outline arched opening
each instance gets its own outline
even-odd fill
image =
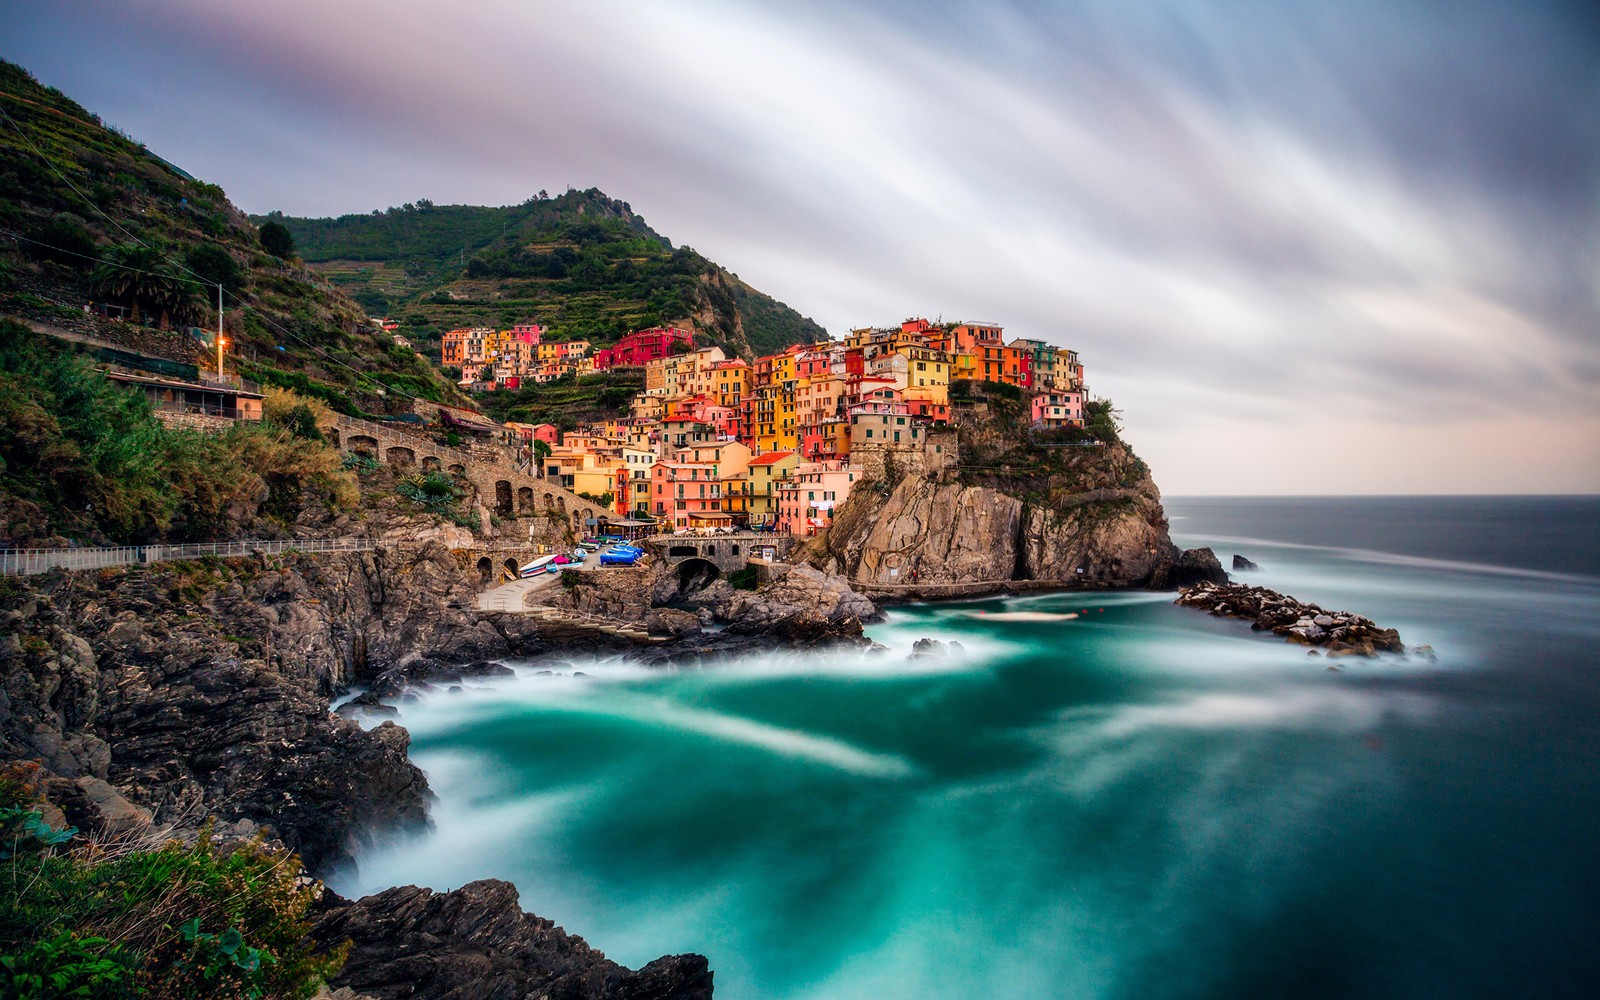
[[[348,450],[373,455],[378,454],[378,443],[376,439],[370,436],[362,435],[353,435],[347,439]]]
[[[493,582],[493,565],[492,560],[486,556],[480,558],[477,562],[476,567],[480,577],[480,582],[486,585]]]
[[[714,544],[708,544],[705,549],[705,555],[714,557],[716,554],[716,548]]]
[[[731,548],[731,554],[734,556],[740,556],[740,546],[737,544],[733,544]]]
[[[441,462],[437,456],[425,456],[422,460],[422,468],[426,471],[439,471],[441,467]]]
[[[466,473],[464,466],[460,464],[451,464],[448,468],[449,473],[453,476],[463,478],[465,477]]]
[[[519,578],[519,566],[516,559],[509,558],[504,561],[503,567],[506,573],[513,579]]]
[[[412,449],[402,446],[392,446],[387,449],[386,455],[389,465],[396,466],[415,464],[415,454]]]
[[[669,558],[686,557],[691,557],[698,556],[698,549],[691,545],[675,545],[670,547],[668,552]]]
[[[338,429],[333,427],[324,428],[324,436],[335,450],[340,449],[340,435]]]
[[[531,487],[524,486],[517,489],[517,510],[519,516],[531,516],[535,515],[534,502],[534,493]]]
[[[688,559],[677,565],[675,572],[678,584],[676,600],[688,600],[720,578],[720,570],[715,564],[707,560],[697,557]]]
[[[510,518],[513,514],[512,504],[513,500],[512,488],[510,482],[506,480],[498,480],[495,484],[495,514],[501,517]]]
[[[552,515],[558,512],[554,497],[551,493],[547,492],[543,494],[543,508],[546,515]]]

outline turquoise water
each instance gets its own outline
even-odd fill
[[[1177,540],[1246,554],[1266,567],[1248,580],[1371,617],[1438,651],[1438,660],[1341,661],[1340,672],[1294,648],[1144,593],[1057,595],[897,608],[869,633],[888,653],[776,654],[717,668],[664,671],[590,660],[517,664],[519,676],[403,706],[400,718],[438,795],[433,832],[368,853],[335,887],[353,893],[411,881],[446,889],[488,875],[516,882],[526,904],[630,966],[679,950],[709,955],[720,998],[1407,996],[1595,996],[1600,974],[1594,943],[1600,927],[1599,681],[1592,649],[1600,630],[1596,500],[1171,500]],[[912,641],[924,636],[961,641],[966,650],[943,661],[906,662]]]

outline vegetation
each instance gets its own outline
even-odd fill
[[[514,390],[500,390],[484,395],[482,402],[485,412],[496,420],[554,424],[564,431],[573,429],[582,422],[609,418],[626,409],[633,396],[643,391],[643,372],[637,369],[615,369],[589,376],[567,377],[546,384],[526,383]]]
[[[827,331],[791,308],[766,296],[689,248],[677,247],[654,231],[626,204],[591,188],[550,198],[543,193],[521,204],[503,207],[437,206],[426,200],[369,214],[317,219],[265,216],[263,224],[280,223],[291,229],[305,260],[376,313],[393,316],[410,339],[434,349],[442,331],[461,326],[504,326],[533,317],[557,340],[583,339],[604,346],[633,330],[671,323],[694,326],[706,341],[745,356],[776,351],[789,344],[824,339]]]
[[[1146,464],[1121,440],[1118,412],[1109,400],[1094,400],[1085,404],[1085,428],[1034,429],[1026,395],[1017,387],[996,383],[959,381],[952,384],[951,400],[958,413],[959,475],[964,484],[987,486],[1019,497],[1030,504],[1060,511],[1092,512],[1122,509],[1133,500],[1117,494],[1153,489]]]
[[[126,543],[171,539],[213,540],[245,527],[286,526],[310,502],[336,510],[352,507],[356,498],[353,481],[341,470],[337,453],[309,435],[299,407],[313,404],[281,397],[274,403],[273,418],[258,425],[240,422],[221,434],[169,429],[154,418],[142,393],[112,384],[83,357],[66,352],[14,321],[0,320],[0,501],[10,516],[2,534],[11,541],[51,535]]]
[[[66,316],[84,324],[83,304],[109,302],[131,309],[135,321],[162,326],[215,326],[216,283],[222,283],[231,297],[226,310],[227,335],[237,356],[268,359],[273,369],[300,374],[349,397],[351,408],[380,413],[406,405],[408,395],[464,404],[465,396],[433,365],[409,350],[395,350],[391,337],[371,324],[366,311],[333,286],[285,260],[293,256],[292,234],[281,223],[261,231],[228,201],[222,189],[189,176],[113,129],[55,89],[42,86],[20,67],[0,60],[0,98],[15,125],[0,119],[0,234],[24,239],[0,239],[0,313],[58,322]],[[108,339],[137,339],[127,325],[105,321],[97,332]],[[189,350],[174,338],[175,350]]]
[[[298,860],[254,843],[227,849],[215,845],[205,831],[193,845],[94,841],[50,826],[36,805],[28,767],[13,765],[0,776],[0,881],[8,890],[0,895],[0,994],[26,1000],[69,997],[90,1000],[142,997],[157,1000],[210,997],[308,998],[344,963],[344,949],[320,954],[308,937],[308,912],[321,886],[302,879]]]

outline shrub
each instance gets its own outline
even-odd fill
[[[191,847],[173,841],[160,846],[110,847],[86,843],[67,849],[75,831],[50,829],[36,812],[10,806],[0,810],[0,835],[17,850],[0,862],[0,878],[9,890],[0,896],[0,992],[10,996],[98,998],[309,997],[342,965],[345,949],[319,953],[309,936],[308,910],[322,889],[318,883],[303,878],[297,858],[253,842],[230,849],[217,848],[205,831]]]
[[[461,488],[452,477],[442,472],[433,471],[415,475],[401,482],[396,488],[396,492],[432,513],[449,514],[453,506],[462,494]]]

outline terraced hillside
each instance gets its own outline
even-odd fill
[[[214,330],[217,283],[225,288],[226,331],[238,367],[255,380],[298,387],[349,413],[404,409],[412,397],[463,403],[468,402],[434,365],[371,325],[366,310],[279,245],[271,253],[256,225],[230,202],[222,188],[195,178],[113,128],[54,88],[43,87],[20,66],[0,61],[0,265],[0,313],[147,349],[203,360],[200,344],[184,332],[189,326]]]
[[[632,330],[673,322],[696,329],[704,341],[748,357],[827,337],[825,329],[687,247],[677,247],[652,229],[627,204],[592,188],[549,197],[543,192],[521,204],[496,208],[458,205],[439,206],[425,200],[373,214],[311,219],[275,215],[256,217],[258,224],[276,220],[289,228],[305,261],[377,315],[388,315],[402,323],[401,332],[425,351],[434,351],[442,331],[461,326],[507,326],[530,318],[544,325],[554,339],[582,339],[603,346]]]

